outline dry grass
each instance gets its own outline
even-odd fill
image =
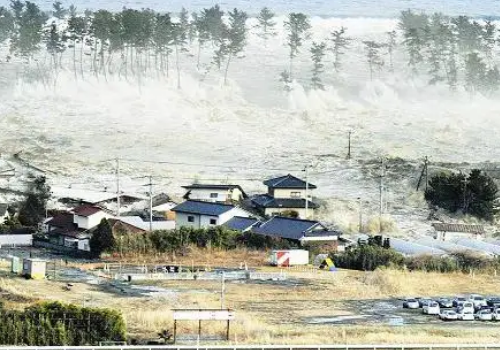
[[[480,327],[468,328],[464,327],[420,326],[391,327],[377,324],[363,326],[317,325],[305,323],[304,318],[313,317],[330,317],[338,315],[348,315],[353,312],[350,300],[375,299],[413,295],[426,296],[450,295],[475,292],[486,294],[499,293],[500,281],[490,276],[477,276],[473,278],[462,274],[445,274],[381,270],[370,273],[353,271],[323,272],[286,271],[290,276],[298,278],[303,282],[294,285],[226,283],[225,305],[236,310],[238,319],[231,325],[231,343],[294,344],[321,343],[493,343],[500,342],[500,334],[496,329]],[[0,279],[0,290],[13,304],[22,306],[41,300],[59,300],[80,304],[84,302],[93,306],[115,308],[121,310],[127,322],[131,336],[153,337],[162,329],[173,329],[172,308],[220,307],[220,281],[158,281],[143,283],[163,287],[168,293],[151,297],[126,295],[109,285],[97,286],[75,283],[71,291],[64,291],[64,283],[49,281],[35,281],[5,276]],[[224,334],[224,322],[203,322],[203,332]],[[179,333],[196,333],[197,323],[179,322],[178,327]],[[264,270],[278,272],[278,269],[267,268]]]

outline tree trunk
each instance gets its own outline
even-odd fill
[[[197,68],[198,72],[200,68],[200,64],[201,48],[201,43],[202,42],[198,41],[198,45],[197,62]]]
[[[231,57],[231,53],[229,53],[228,56],[226,64],[225,72],[224,77],[224,85],[227,85],[227,77],[230,64]]]
[[[73,43],[73,66],[75,81],[77,81],[77,75],[76,58],[76,39]]]
[[[83,64],[84,52],[84,44],[83,39],[81,43],[80,56],[80,66],[81,76],[83,80],[84,78],[84,69]]]
[[[175,45],[176,57],[176,61],[177,79],[177,88],[180,89],[181,89],[181,83],[180,78],[181,80],[180,74],[179,57],[179,49],[178,45]]]

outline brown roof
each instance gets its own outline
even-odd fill
[[[50,236],[62,236],[67,237],[80,239],[85,238],[89,238],[91,233],[83,231],[79,230],[70,230],[70,231],[62,229],[57,229],[50,232],[49,233]]]
[[[95,214],[101,211],[104,211],[100,208],[95,206],[80,206],[82,207],[78,207],[73,210],[74,214],[78,215],[79,216],[87,217]]]
[[[127,233],[139,233],[144,232],[146,231],[142,229],[124,222],[118,219],[108,219],[108,220],[111,225],[113,229],[113,230],[122,229]]]
[[[47,225],[58,228],[74,228],[73,218],[73,214],[68,212],[64,212],[66,213],[62,213],[55,215],[52,219],[47,222]]]
[[[471,233],[483,234],[485,233],[484,226],[482,225],[457,224],[452,223],[433,223],[432,225],[435,229],[437,231],[446,232],[450,232]]]

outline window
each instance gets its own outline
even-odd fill
[[[291,198],[300,198],[301,196],[301,192],[291,192]]]
[[[218,193],[210,193],[210,198],[218,198]]]
[[[196,220],[194,220],[194,216],[190,216],[192,215],[188,216],[188,222],[192,223]]]
[[[217,219],[210,219],[210,225],[216,225],[217,223]]]

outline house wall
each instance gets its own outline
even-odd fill
[[[90,250],[89,239],[80,239],[78,242],[78,250],[86,251],[90,252]]]
[[[306,219],[305,210],[305,208],[266,208],[264,214],[268,216],[272,216],[277,214],[281,214],[284,212],[290,211],[294,211],[298,213],[300,219]],[[313,218],[314,209],[308,208],[308,217],[306,218],[310,219]]]
[[[112,218],[112,216],[103,211],[101,211],[87,217],[76,215],[74,215],[74,223],[77,224],[78,228],[85,229],[91,229],[95,227],[100,223],[102,219],[105,219]]]
[[[273,194],[274,198],[300,198],[304,199],[306,195],[305,190],[306,189],[274,189]],[[308,192],[308,197],[311,198],[311,195],[312,191],[310,188]],[[295,192],[301,193],[297,196],[292,196],[292,193],[296,193]]]
[[[246,211],[239,208],[234,208],[218,216],[198,215],[194,214],[182,213],[176,212],[176,228],[182,227],[205,228],[224,224],[231,219],[236,216],[248,217],[251,215]],[[188,222],[188,216],[194,216],[194,222]],[[209,220],[214,219],[216,220],[215,224],[211,224]]]
[[[435,234],[435,238],[442,241],[448,241],[452,240],[465,238],[470,239],[476,239],[481,240],[483,239],[482,235],[478,234],[471,233],[455,232],[447,232],[437,231]]]
[[[219,189],[192,189],[188,199],[197,200],[201,200],[211,202],[221,202],[234,201],[238,201],[242,198],[242,193],[237,187],[231,191]],[[212,198],[209,196],[213,193],[218,193],[218,198]]]

